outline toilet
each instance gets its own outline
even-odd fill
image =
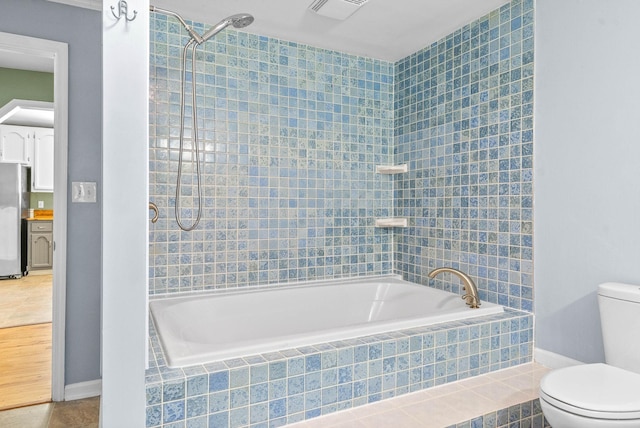
[[[598,303],[600,312],[606,363],[578,365],[552,371],[542,378],[539,391],[541,407],[546,419],[553,428],[640,428],[640,286],[617,283],[600,284],[598,291]]]

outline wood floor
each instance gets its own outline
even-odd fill
[[[0,280],[0,328],[12,327],[51,322],[52,318],[52,274],[45,275],[29,274],[28,276],[18,279],[6,279]]]
[[[0,329],[0,410],[51,401],[51,368],[52,332],[51,323],[33,325]]]
[[[51,275],[30,275],[21,279],[0,281],[0,410],[49,402],[51,398],[52,330],[51,317]]]

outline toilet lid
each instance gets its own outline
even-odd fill
[[[571,412],[588,416],[611,419],[631,419],[640,418],[640,375],[635,373],[604,364],[590,364],[570,367],[550,372],[541,380],[540,387],[541,397],[559,407]]]

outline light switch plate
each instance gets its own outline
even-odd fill
[[[96,182],[72,182],[72,203],[96,203]]]

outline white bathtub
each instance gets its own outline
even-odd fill
[[[480,309],[470,309],[459,295],[404,281],[394,276],[386,276],[353,280],[317,282],[295,286],[275,287],[229,292],[154,299],[150,303],[150,309],[165,356],[168,367],[180,367],[346,339],[385,332],[498,313],[504,311],[501,306],[483,302]]]

